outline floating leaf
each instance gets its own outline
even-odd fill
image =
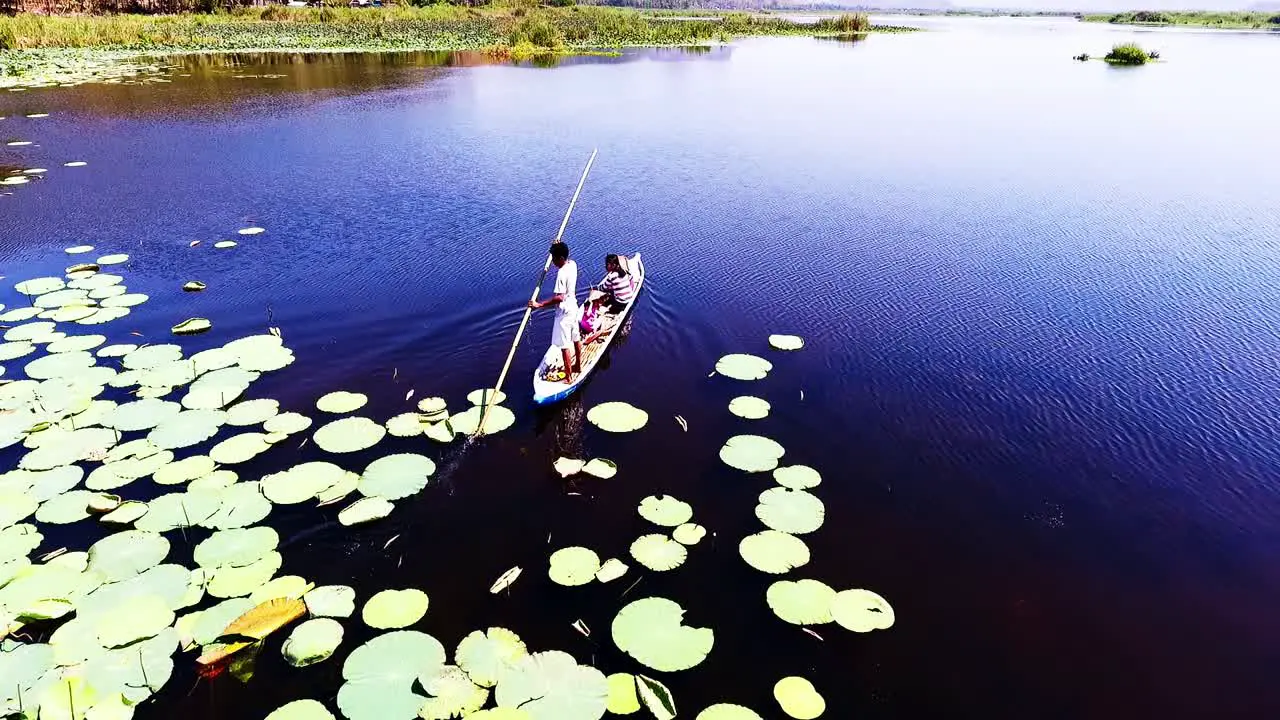
[[[337,453],[349,453],[364,450],[375,445],[385,437],[387,431],[382,426],[367,418],[361,417],[348,417],[325,424],[313,435],[313,439],[320,448],[328,452]]]
[[[244,433],[232,437],[217,444],[210,450],[209,455],[216,463],[223,465],[235,464],[245,462],[268,450],[272,446],[265,441],[265,433]]]
[[[127,501],[122,503],[114,510],[101,517],[100,522],[108,524],[126,525],[133,524],[147,513],[149,507],[145,502],[135,501]]]
[[[775,441],[765,437],[754,435],[737,435],[729,439],[721,449],[719,455],[721,460],[730,466],[748,472],[768,472],[777,467],[779,459],[785,454],[785,449]]]
[[[354,611],[355,590],[348,586],[335,585],[315,587],[302,596],[311,617],[349,617]]]
[[[513,567],[501,575],[492,585],[490,589],[491,594],[495,594],[509,587],[512,585],[522,572],[522,568],[518,567]]]
[[[763,379],[772,370],[772,364],[763,358],[746,354],[731,354],[723,357],[718,361],[714,371],[718,373],[734,379],[746,381]]]
[[[773,471],[773,479],[780,485],[787,488],[799,490],[808,489],[818,486],[821,482],[821,475],[811,467],[801,465],[779,467]]]
[[[157,448],[167,450],[179,449],[198,444],[213,437],[226,421],[226,412],[214,409],[182,411],[158,423],[148,435],[147,440]]]
[[[780,487],[775,487],[763,492],[759,497],[759,503],[756,508],[756,515],[766,526],[772,529],[793,534],[804,534],[816,531],[823,523],[826,509],[820,499],[808,492]]]
[[[482,406],[474,406],[451,417],[444,423],[439,423],[433,427],[450,426],[455,434],[472,435],[477,432],[481,418],[485,411]],[[494,405],[488,407],[488,412],[484,419],[484,428],[482,434],[491,435],[510,428],[515,422],[515,414],[510,410],[502,406]],[[427,437],[432,437],[431,427],[426,430]]]
[[[171,328],[172,333],[176,335],[190,335],[202,333],[211,329],[212,323],[208,319],[202,318],[190,318],[179,323]]]
[[[174,611],[163,598],[152,594],[132,599],[129,603],[117,608],[115,612],[97,621],[97,637],[102,646],[108,648],[120,647],[155,635],[174,623]]]
[[[673,720],[677,713],[673,696],[665,685],[644,675],[637,675],[636,680],[636,685],[639,697],[657,720]]]
[[[831,613],[835,622],[846,629],[859,633],[890,628],[894,624],[895,616],[891,606],[882,596],[868,590],[854,589],[839,592],[833,598],[831,604]]]
[[[68,254],[82,254],[93,251],[95,246],[87,245],[79,245],[66,248],[64,252]]]
[[[370,497],[380,497],[392,500],[408,497],[421,491],[426,485],[430,476],[436,469],[435,463],[428,458],[420,455],[403,453],[386,456],[372,462],[362,475],[357,488],[364,495]]]
[[[294,434],[308,429],[312,424],[312,420],[304,415],[292,412],[287,412],[274,416],[264,422],[264,429],[269,433],[275,433]]]
[[[627,673],[616,673],[607,677],[609,693],[607,707],[608,712],[615,715],[627,715],[632,714],[640,710],[641,706],[637,696],[636,681],[635,676]]]
[[[97,263],[103,265],[121,264],[129,260],[129,256],[126,254],[112,254],[114,255],[109,255],[98,258]]]
[[[486,632],[474,631],[464,638],[457,648],[456,655],[457,664],[469,675],[471,681],[482,687],[491,687],[495,685],[503,671],[528,655],[525,643],[514,633],[504,628],[490,627]]]
[[[601,479],[611,479],[617,472],[617,465],[613,461],[600,458],[596,458],[587,462],[582,469],[582,473]]]
[[[186,292],[197,292],[205,290],[208,286],[204,283],[199,281],[191,281],[184,284],[181,288]]]
[[[671,496],[659,495],[645,497],[639,505],[639,514],[648,521],[661,526],[676,527],[689,521],[692,517],[693,511],[690,505]]]
[[[794,351],[803,348],[804,344],[804,340],[798,336],[790,335],[775,334],[769,336],[768,340],[771,347],[778,350],[789,351]]]
[[[41,295],[59,290],[67,286],[61,278],[53,277],[42,277],[17,283],[14,288],[20,293],[29,296],[34,296]]]
[[[395,631],[378,636],[353,651],[344,662],[343,675],[345,682],[338,692],[337,705],[347,720],[409,720],[416,718],[426,698],[413,692],[414,683],[421,677],[434,678],[444,666],[446,655],[443,646],[430,635],[413,631]]]
[[[488,403],[495,405],[499,405],[505,401],[507,396],[504,392],[500,390],[495,393],[493,389],[487,388],[482,388],[470,392],[466,397],[467,401],[475,406],[482,406]]]
[[[242,567],[254,564],[276,549],[279,544],[279,537],[276,531],[268,527],[251,527],[242,529],[230,529],[217,531],[196,546],[194,552],[194,561],[198,566],[211,570],[215,570],[224,567]]]
[[[123,364],[127,369],[144,370],[167,364],[182,359],[182,350],[180,346],[171,344],[163,344],[161,345],[151,345],[142,347],[124,356]]]
[[[770,413],[770,404],[761,398],[750,396],[740,396],[734,398],[729,405],[729,409],[732,414],[745,419],[762,419]]]
[[[592,667],[578,665],[572,656],[558,651],[548,651],[526,656],[500,674],[495,696],[498,707],[525,709],[532,720],[597,720],[605,713],[608,697],[608,683],[604,675]]]
[[[18,524],[0,530],[0,565],[25,557],[37,547],[39,546],[43,538],[42,534],[31,524]]]
[[[423,434],[424,428],[420,414],[412,412],[407,412],[395,416],[389,419],[386,424],[387,431],[393,436],[398,437],[413,437]]]
[[[673,672],[691,668],[702,662],[710,651],[714,641],[714,634],[710,629],[689,627],[682,624],[684,611],[677,603],[664,598],[652,597],[634,601],[622,609],[613,621],[612,634],[615,644],[644,665],[663,672]]]
[[[218,663],[241,649],[252,644],[249,640],[260,641],[305,614],[305,607],[299,599],[276,598],[257,605],[242,614],[229,624],[219,633],[219,637],[234,638],[244,638],[248,640],[231,640],[223,644],[219,643],[206,647],[205,652],[196,660],[199,665],[209,665]]]
[[[598,427],[608,432],[620,433],[633,431],[644,427],[648,419],[648,413],[624,402],[607,402],[591,408],[587,414],[587,420]]]
[[[50,353],[58,353],[76,351],[87,351],[102,345],[107,339],[102,335],[74,335],[53,342],[46,346],[46,351]]]
[[[600,568],[600,561],[598,555],[592,550],[582,547],[567,547],[556,551],[550,556],[549,578],[558,584],[568,586],[580,586],[591,582]]]
[[[44,502],[36,513],[36,519],[40,522],[54,524],[68,524],[88,518],[90,514],[87,506],[95,493],[87,491],[72,491]]]
[[[362,618],[368,626],[379,629],[403,628],[418,622],[427,612],[429,601],[427,595],[418,589],[405,589],[403,590],[384,590],[371,597],[362,609]]]
[[[368,401],[368,397],[362,394],[343,391],[337,391],[325,395],[318,400],[316,406],[321,411],[336,414],[344,414],[352,412],[364,406]]]
[[[259,234],[266,231],[265,229],[260,227],[251,227],[247,228],[244,228],[238,231],[238,234],[243,235],[254,235]]]
[[[216,249],[227,249],[232,248],[237,246],[237,243],[233,241],[219,241],[215,242],[213,247]]]
[[[261,424],[277,414],[279,410],[279,402],[271,399],[258,399],[238,403],[227,409],[227,424],[235,426],[248,426]]]
[[[595,576],[597,581],[604,583],[610,582],[623,576],[629,568],[626,564],[617,558],[612,558],[605,561],[600,567]]]
[[[447,415],[447,405],[445,400],[440,397],[428,397],[420,400],[418,404],[418,409],[422,413],[425,420],[433,422],[443,420]]]
[[[810,558],[810,552],[804,541],[792,535],[774,530],[766,530],[744,538],[739,545],[739,553],[749,565],[756,569],[767,573],[782,574],[807,564]]]
[[[630,551],[633,557],[644,566],[655,571],[666,571],[674,569],[683,564],[687,557],[687,549],[681,544],[664,535],[655,534],[643,535],[631,544]]]
[[[833,589],[821,582],[809,578],[797,581],[779,581],[772,584],[767,591],[767,604],[784,621],[798,625],[822,624],[832,622],[831,606],[836,594]]]
[[[265,720],[335,720],[334,716],[320,702],[310,699],[304,699],[291,702],[277,709],[267,716]]]
[[[582,471],[585,465],[585,461],[578,459],[574,459],[565,457],[561,457],[556,460],[554,464],[554,468],[561,477],[568,477],[576,474]]]
[[[27,355],[35,351],[36,346],[29,342],[22,341],[18,342],[11,342],[0,344],[0,361],[4,361],[16,359]]]
[[[34,514],[39,506],[39,502],[25,492],[0,491],[0,529],[8,527],[21,521]]]
[[[480,687],[473,683],[462,670],[454,666],[446,665],[432,678],[421,678],[424,688],[431,696],[419,711],[419,716],[425,720],[446,720],[467,715],[477,710],[487,702],[489,693],[488,689]]]
[[[284,471],[268,475],[262,479],[262,490],[266,498],[275,504],[296,504],[314,498],[320,493],[342,482],[349,472],[332,463],[319,461],[304,463]]]
[[[303,667],[320,662],[332,656],[343,639],[343,628],[337,621],[327,618],[319,618],[306,621],[295,628],[283,644],[281,652],[289,664],[294,667]]]
[[[731,704],[718,704],[705,708],[694,720],[763,720],[757,713],[745,707]]]
[[[792,676],[784,678],[775,684],[773,692],[776,700],[787,715],[798,720],[812,720],[820,716],[825,710],[825,701],[810,682],[804,678]]]
[[[107,582],[116,582],[130,578],[160,563],[168,554],[170,547],[169,541],[159,534],[134,530],[130,530],[109,535],[94,543],[88,551],[88,570],[100,573]]]
[[[356,501],[339,512],[338,518],[340,523],[345,526],[352,526],[384,518],[388,516],[394,508],[393,504],[384,498],[376,497],[367,497]]]
[[[155,532],[164,532],[170,530],[195,526],[209,519],[220,509],[222,502],[220,491],[197,491],[190,490],[160,496],[150,501],[147,514],[135,522],[135,528]]]
[[[673,539],[683,545],[689,546],[697,544],[706,535],[706,530],[703,526],[692,523],[686,523],[681,525],[674,530],[672,535]]]

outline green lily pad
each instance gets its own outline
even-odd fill
[[[124,646],[142,639],[153,637],[174,623],[175,614],[163,598],[153,595],[146,595],[134,599],[129,603],[117,608],[111,615],[98,620],[97,625],[98,640],[104,647],[113,648]]]
[[[8,323],[17,322],[24,322],[38,316],[41,312],[40,308],[30,307],[24,308],[16,308],[0,313],[0,322]]]
[[[127,288],[121,285],[110,285],[110,286],[94,288],[88,291],[89,298],[93,300],[102,300],[107,298],[127,294]]]
[[[779,334],[769,335],[768,341],[772,348],[779,350],[788,351],[793,351],[801,349],[804,345],[804,341],[800,336]]]
[[[215,409],[186,410],[158,423],[148,435],[147,440],[157,448],[164,450],[180,449],[201,443],[214,436],[226,421],[226,412]]]
[[[784,487],[797,490],[809,489],[818,486],[821,482],[821,476],[817,471],[810,467],[802,465],[797,465],[776,468],[773,472],[774,481]]]
[[[88,489],[97,491],[117,489],[138,479],[154,473],[172,461],[173,453],[168,450],[140,458],[134,457],[107,463],[94,470],[87,479],[85,484]]]
[[[215,571],[206,586],[206,590],[210,596],[220,598],[240,597],[249,595],[255,590],[269,581],[282,566],[282,557],[278,552],[272,551],[253,563],[242,567],[224,566]]]
[[[314,498],[320,493],[341,482],[349,472],[334,464],[320,461],[304,463],[284,471],[268,475],[262,479],[262,491],[266,498],[275,504],[297,504]]]
[[[261,433],[242,433],[219,443],[210,450],[209,456],[215,462],[221,465],[237,464],[248,461],[269,449],[271,445],[265,441],[266,434]]]
[[[617,472],[617,465],[612,461],[600,458],[594,458],[586,463],[582,468],[582,472],[588,475],[601,479],[611,479]]]
[[[182,359],[182,347],[172,344],[162,344],[144,346],[124,356],[122,362],[125,368],[136,370],[146,370],[173,362]]]
[[[55,332],[56,325],[52,322],[37,321],[18,325],[5,331],[3,338],[9,342],[28,342],[39,343],[51,333]]]
[[[46,471],[29,471],[21,470],[11,471],[14,475],[21,473],[31,481],[30,488],[30,493],[36,500],[43,502],[72,489],[78,485],[84,476],[84,470],[77,465],[57,467]]]
[[[225,369],[237,364],[238,360],[236,354],[223,347],[217,347],[198,352],[190,358],[197,375],[201,375],[217,370]]]
[[[53,277],[42,277],[20,282],[15,285],[15,289],[23,295],[32,296],[40,295],[59,290],[65,287],[65,283],[61,278]]]
[[[23,523],[0,529],[0,565],[25,557],[41,544],[43,537],[34,525]]]
[[[798,625],[822,624],[832,622],[831,606],[836,594],[833,589],[821,582],[809,578],[797,581],[779,581],[772,584],[767,591],[767,604],[784,621]]]
[[[205,492],[217,498],[218,505],[216,510],[198,524],[211,529],[234,529],[250,526],[265,519],[271,512],[272,504],[262,493],[260,483],[256,482],[237,483],[221,488],[214,487],[206,491],[197,489],[195,482],[188,486],[188,494]]]
[[[681,525],[674,530],[672,535],[673,539],[683,545],[689,546],[695,545],[705,537],[707,531],[703,526],[693,523],[686,523]]]
[[[745,707],[738,705],[721,703],[707,707],[694,720],[763,720],[760,715]]]
[[[597,572],[600,568],[600,561],[598,555],[592,550],[582,547],[568,547],[558,550],[550,556],[549,578],[558,584],[568,586],[578,586],[587,584],[594,580]]]
[[[414,720],[427,698],[413,692],[414,683],[421,677],[434,678],[445,665],[445,648],[431,635],[413,631],[398,631],[379,635],[349,654],[343,666],[344,683],[338,692],[337,705],[347,720]]]
[[[421,491],[427,484],[429,478],[436,468],[435,463],[428,458],[420,455],[406,453],[386,456],[372,462],[366,469],[359,481],[358,490],[367,497],[380,497],[390,500],[395,500],[411,496]]]
[[[660,495],[658,496],[649,496],[643,499],[639,507],[639,514],[648,521],[661,526],[674,527],[687,523],[692,517],[693,511],[690,505],[671,496]]]
[[[157,469],[153,474],[153,480],[159,485],[173,485],[186,483],[209,474],[214,471],[216,466],[214,462],[209,456],[197,455],[169,463]]]
[[[276,433],[293,434],[304,431],[312,425],[312,421],[309,417],[293,412],[286,412],[267,419],[264,424],[264,429],[269,433]]]
[[[61,377],[71,377],[95,364],[96,360],[92,354],[82,351],[50,354],[29,362],[24,370],[28,378],[39,380]]]
[[[580,459],[561,457],[556,460],[553,467],[561,477],[569,477],[581,472],[586,463]]]
[[[251,528],[219,530],[196,546],[194,552],[194,562],[205,569],[215,570],[224,567],[242,567],[254,564],[279,547],[279,537],[276,531],[268,527],[249,527]]]
[[[154,532],[163,532],[175,529],[193,527],[206,521],[218,511],[222,504],[222,491],[194,491],[189,489],[185,492],[178,492],[159,496],[148,502],[148,513],[134,523],[136,529]]]
[[[482,406],[489,402],[497,406],[506,400],[506,394],[500,390],[495,394],[493,388],[482,388],[470,392],[466,397],[467,401],[474,406]]]
[[[29,517],[36,512],[40,505],[36,499],[25,492],[0,491],[0,529],[13,525]]]
[[[213,247],[216,249],[227,249],[235,247],[239,244],[234,241],[219,241],[214,243]]]
[[[785,454],[785,449],[775,441],[765,437],[754,435],[737,435],[729,439],[720,451],[719,458],[729,466],[748,472],[767,472],[777,468],[779,459]]]
[[[310,699],[304,699],[291,702],[278,708],[268,715],[265,720],[335,720],[334,716],[320,702]]]
[[[621,433],[637,430],[645,426],[648,420],[648,413],[625,402],[607,402],[591,408],[587,414],[587,420],[601,429],[608,432]]]
[[[772,369],[772,363],[762,358],[747,354],[731,354],[723,357],[718,361],[715,370],[718,374],[738,380],[749,381],[763,379]]]
[[[100,522],[107,524],[128,525],[133,524],[147,513],[148,507],[147,503],[139,501],[124,501],[116,509],[99,518]]]
[[[635,676],[628,673],[616,673],[608,676],[609,696],[606,710],[611,714],[618,715],[630,715],[640,710],[641,706],[637,695],[636,682]]]
[[[501,672],[495,694],[496,704],[503,708],[519,708],[525,710],[532,720],[598,720],[606,710],[608,698],[608,683],[606,677],[593,667],[580,665],[567,652],[549,651],[528,655]]]
[[[368,397],[362,394],[343,391],[337,391],[325,395],[318,400],[316,406],[321,411],[336,414],[344,414],[353,412],[368,403]]]
[[[821,715],[825,710],[825,701],[809,681],[800,677],[792,676],[784,678],[775,684],[773,691],[775,698],[784,712],[789,716],[798,720],[813,720]]]
[[[458,646],[455,656],[458,664],[467,674],[472,682],[481,687],[493,687],[503,672],[529,654],[525,643],[514,633],[504,628],[491,627],[485,632],[475,631],[466,636]]]
[[[189,481],[187,486],[189,490],[208,489],[223,489],[235,484],[238,480],[238,474],[234,471],[223,469],[218,469],[200,476]]]
[[[26,341],[20,341],[18,342],[7,342],[0,345],[0,361],[4,361],[16,359],[27,355],[35,351],[36,345]]]
[[[256,235],[266,231],[265,229],[260,227],[247,227],[249,228],[244,228],[238,231],[238,234],[243,235]]]
[[[675,672],[689,669],[701,663],[711,651],[714,641],[714,632],[708,628],[697,628],[683,625],[684,609],[678,604],[666,598],[651,597],[632,602],[622,609],[614,619],[611,630],[615,645],[645,666],[663,672]]]
[[[631,544],[630,551],[633,557],[644,566],[655,571],[666,571],[674,569],[683,564],[687,557],[687,550],[685,546],[664,535],[656,534],[643,535]]]
[[[81,325],[98,325],[120,319],[130,314],[129,308],[125,307],[103,307],[93,314],[77,321]]]
[[[385,428],[370,419],[362,417],[348,417],[325,424],[313,435],[314,442],[323,450],[334,453],[345,453],[356,452],[370,448],[382,440],[386,433]]]
[[[384,590],[374,595],[367,601],[362,610],[362,618],[368,626],[379,629],[403,628],[418,622],[427,612],[429,601],[427,595],[420,590],[412,589]]]
[[[95,543],[89,548],[88,563],[89,570],[100,573],[107,582],[116,582],[130,578],[160,563],[168,554],[170,547],[169,541],[159,534],[134,530],[129,530],[109,535]]]
[[[744,560],[752,567],[763,572],[775,574],[782,574],[807,564],[810,559],[810,552],[803,540],[792,535],[774,530],[766,530],[746,537],[739,543],[739,551]]]
[[[68,287],[90,290],[117,285],[123,282],[123,277],[119,275],[109,273],[99,272],[83,278],[78,278],[67,284]]]
[[[68,524],[86,519],[91,516],[87,506],[95,493],[87,491],[72,491],[53,498],[41,504],[36,513],[36,519],[40,522],[54,524]]]
[[[388,420],[385,426],[388,432],[394,437],[414,437],[422,434],[425,428],[421,420],[421,415],[412,411],[394,416]]]
[[[54,342],[46,346],[46,351],[52,353],[58,353],[76,351],[85,351],[93,349],[105,343],[106,337],[102,335],[73,335]]]
[[[833,598],[831,604],[831,614],[836,623],[849,630],[862,633],[890,628],[894,623],[895,617],[892,607],[882,596],[868,590],[854,589],[839,592]]]
[[[488,701],[489,689],[475,685],[462,670],[454,666],[445,665],[437,675],[430,679],[422,678],[423,685],[430,697],[420,710],[419,715],[423,720],[446,720],[467,715],[477,710]]]
[[[130,257],[126,254],[114,254],[98,258],[97,263],[100,265],[104,265],[121,264],[127,262]]]
[[[610,558],[601,564],[600,568],[596,574],[596,581],[603,583],[611,582],[621,577],[628,571],[629,567],[627,564],[616,558]]]
[[[359,475],[353,472],[344,472],[342,477],[331,486],[317,493],[315,498],[319,504],[326,504],[336,502],[346,497],[356,490],[359,480]],[[359,512],[364,512],[369,508],[361,508]]]
[[[354,612],[355,590],[348,586],[338,585],[318,586],[305,593],[303,598],[309,614],[313,617],[326,617],[343,618],[350,617]]]
[[[98,307],[89,305],[68,305],[41,313],[39,317],[52,320],[56,322],[78,322],[95,316],[102,310]],[[67,336],[63,333],[59,333],[64,340]],[[51,344],[61,340],[52,340]]]
[[[43,309],[54,309],[67,306],[78,305],[90,305],[88,291],[77,289],[64,289],[37,297],[33,303],[35,307]]]
[[[315,585],[301,576],[289,575],[274,578],[265,584],[254,590],[249,599],[257,605],[276,599],[300,599]]]
[[[342,641],[344,632],[341,624],[331,618],[318,618],[309,620],[297,626],[283,643],[281,651],[287,662],[294,667],[305,667],[322,661],[332,656]]]
[[[729,412],[741,418],[754,420],[766,418],[770,411],[770,404],[761,398],[750,396],[740,396],[734,398],[729,405]]]
[[[774,487],[760,494],[756,512],[757,517],[769,528],[783,532],[794,534],[804,534],[816,531],[823,523],[826,509],[820,499],[808,492],[780,487]]]
[[[464,411],[452,416],[445,423],[439,423],[433,427],[444,425],[451,428],[455,434],[472,435],[477,432],[484,410],[483,406],[474,406]],[[484,418],[484,435],[492,435],[507,429],[514,425],[515,419],[514,413],[507,408],[497,405],[489,406],[488,413]],[[426,435],[434,439],[431,428],[427,428]]]
[[[240,367],[246,370],[261,372],[272,372],[286,367],[294,362],[295,358],[293,352],[282,347],[275,347],[258,353],[240,360]]]
[[[212,328],[212,322],[205,318],[189,318],[175,325],[171,328],[171,332],[176,335],[191,335],[206,332]],[[113,299],[109,299],[102,302],[109,302]]]
[[[66,248],[64,251],[68,254],[80,254],[89,252],[93,250],[95,246],[87,245],[79,245]]]
[[[279,402],[271,399],[258,399],[238,403],[227,409],[227,424],[235,426],[248,426],[262,424],[279,413]]]
[[[207,285],[203,282],[199,281],[189,281],[182,286],[183,292],[199,292],[207,289]]]

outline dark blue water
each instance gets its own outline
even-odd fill
[[[127,284],[154,297],[108,334],[137,330],[157,338],[190,314],[211,318],[215,332],[183,343],[194,350],[278,325],[299,361],[250,390],[301,412],[334,388],[368,392],[375,418],[409,410],[405,392],[461,398],[496,377],[547,248],[591,149],[600,152],[565,238],[590,277],[607,251],[643,251],[650,276],[629,337],[574,405],[539,414],[528,400],[528,378],[550,331],[546,316],[535,319],[507,384],[518,425],[458,458],[456,469],[381,524],[354,532],[331,524],[336,508],[277,507],[270,523],[295,534],[282,572],[360,589],[419,586],[433,598],[424,628],[452,647],[470,630],[499,624],[519,632],[534,649],[564,649],[608,672],[638,670],[607,638],[616,609],[645,593],[676,598],[690,610],[686,621],[717,630],[713,655],[695,670],[665,677],[689,718],[711,702],[734,701],[782,718],[768,691],[785,674],[809,676],[828,701],[827,717],[1271,717],[1280,711],[1280,588],[1277,477],[1280,466],[1280,169],[1269,158],[1280,101],[1266,84],[1280,60],[1280,36],[1242,33],[1151,32],[1046,20],[935,21],[932,32],[839,43],[798,38],[750,40],[703,54],[646,51],[545,69],[332,57],[286,64],[183,65],[165,85],[99,86],[0,95],[0,136],[37,140],[31,148],[0,147],[0,164],[55,168],[45,179],[0,198],[4,282],[58,272],[72,243],[132,254]],[[723,440],[741,431],[768,435],[824,474],[825,528],[807,539],[815,559],[797,575],[881,592],[896,608],[895,627],[863,636],[824,626],[821,642],[774,618],[763,600],[769,580],[741,563],[736,542],[759,528],[752,509],[768,478],[745,478],[716,459]],[[688,499],[710,535],[678,572],[650,574],[621,601],[626,584],[563,589],[543,578],[549,550],[577,543],[620,557],[645,527],[634,506],[654,491]],[[340,657],[302,671],[286,668],[271,647],[251,684],[178,676],[140,717],[257,717],[298,696],[330,700],[340,684],[341,655],[370,635],[353,619]],[[632,436],[606,436],[581,420],[584,406],[625,399],[650,412],[650,427]],[[615,480],[565,485],[549,468],[566,446],[618,461]],[[1133,70],[1069,60],[1131,38],[1162,51],[1164,63]],[[769,380],[748,386],[706,375],[726,352],[766,353],[777,365]],[[726,413],[728,399],[745,392],[771,400],[773,415],[751,425]],[[240,474],[252,476],[320,455],[291,447]],[[510,598],[489,596],[488,583],[516,563],[527,571]],[[764,342],[773,331],[804,335],[805,351],[778,357]],[[379,447],[453,458],[432,444],[391,438]],[[192,278],[210,285],[198,296],[177,291]],[[253,239],[233,235],[248,223],[269,229]],[[239,239],[235,251],[212,251],[212,240]],[[579,618],[595,631],[587,640],[569,626]]]

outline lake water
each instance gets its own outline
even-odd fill
[[[785,675],[807,676],[828,701],[825,717],[1275,717],[1280,711],[1280,530],[1280,166],[1271,161],[1280,97],[1269,90],[1280,61],[1280,34],[1125,29],[1057,19],[893,18],[932,30],[849,43],[799,38],[750,39],[704,52],[642,50],[535,69],[424,55],[178,61],[166,84],[101,85],[0,95],[0,139],[35,140],[35,146],[0,148],[0,165],[52,168],[46,178],[0,198],[1,303],[23,305],[11,281],[62,272],[69,244],[131,254],[125,283],[153,299],[106,329],[113,342],[164,341],[169,326],[193,314],[213,320],[213,332],[180,342],[193,351],[279,326],[298,362],[257,382],[248,393],[314,416],[317,397],[338,388],[370,395],[364,415],[383,420],[434,394],[461,408],[466,391],[493,383],[583,165],[594,147],[600,152],[565,236],[587,279],[597,279],[606,251],[643,251],[650,277],[628,337],[573,403],[539,412],[529,399],[529,376],[549,337],[549,316],[536,314],[506,385],[517,425],[463,453],[422,440],[389,438],[371,452],[335,460],[356,472],[379,453],[417,451],[454,466],[383,522],[353,530],[336,524],[337,507],[278,506],[268,521],[288,538],[283,573],[356,586],[361,601],[384,587],[420,587],[432,597],[422,628],[451,648],[471,629],[511,627],[535,649],[563,649],[609,673],[643,670],[609,641],[611,619],[626,602],[652,594],[679,600],[691,625],[715,628],[715,649],[697,669],[664,676],[685,718],[714,702],[736,702],[781,719],[769,689]],[[867,635],[821,625],[821,641],[776,618],[764,602],[770,581],[738,557],[737,541],[761,528],[752,510],[771,480],[723,466],[716,451],[734,433],[766,434],[824,476],[825,527],[806,538],[814,560],[788,576],[877,591],[894,605],[896,625]],[[332,707],[346,653],[374,634],[353,617],[338,657],[300,671],[286,667],[272,641],[249,685],[226,676],[196,684],[190,656],[141,718],[258,718],[289,699],[314,696]],[[547,554],[569,544],[620,557],[649,526],[635,508],[654,492],[683,498],[711,533],[673,573],[632,572],[612,584],[565,589],[546,580]],[[640,433],[609,436],[582,420],[588,406],[626,400],[651,414]],[[1070,60],[1134,38],[1165,60],[1136,70]],[[565,451],[617,461],[614,480],[563,482],[550,466]],[[707,373],[728,352],[760,353],[776,365],[767,380],[745,384]],[[238,470],[244,479],[329,455],[291,441]],[[87,546],[100,532],[90,521],[46,532],[45,549]],[[739,393],[769,399],[773,414],[753,423],[725,411]],[[509,595],[489,595],[489,583],[514,564],[526,570]],[[780,331],[807,339],[800,353],[771,352],[765,338]],[[204,294],[179,292],[193,278],[209,284]],[[175,537],[173,556],[184,562],[191,546]],[[255,238],[234,235],[247,224],[268,228]],[[233,238],[240,247],[215,252],[211,241]]]

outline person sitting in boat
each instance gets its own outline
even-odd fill
[[[579,322],[579,326],[583,345],[589,344],[601,335],[600,328],[603,320],[602,313],[608,295],[599,289],[592,289],[584,305]]]
[[[608,254],[605,259],[606,269],[606,274],[604,278],[595,288],[608,295],[610,311],[617,312],[632,300],[634,293],[634,277],[628,271],[625,264],[617,254]]]

